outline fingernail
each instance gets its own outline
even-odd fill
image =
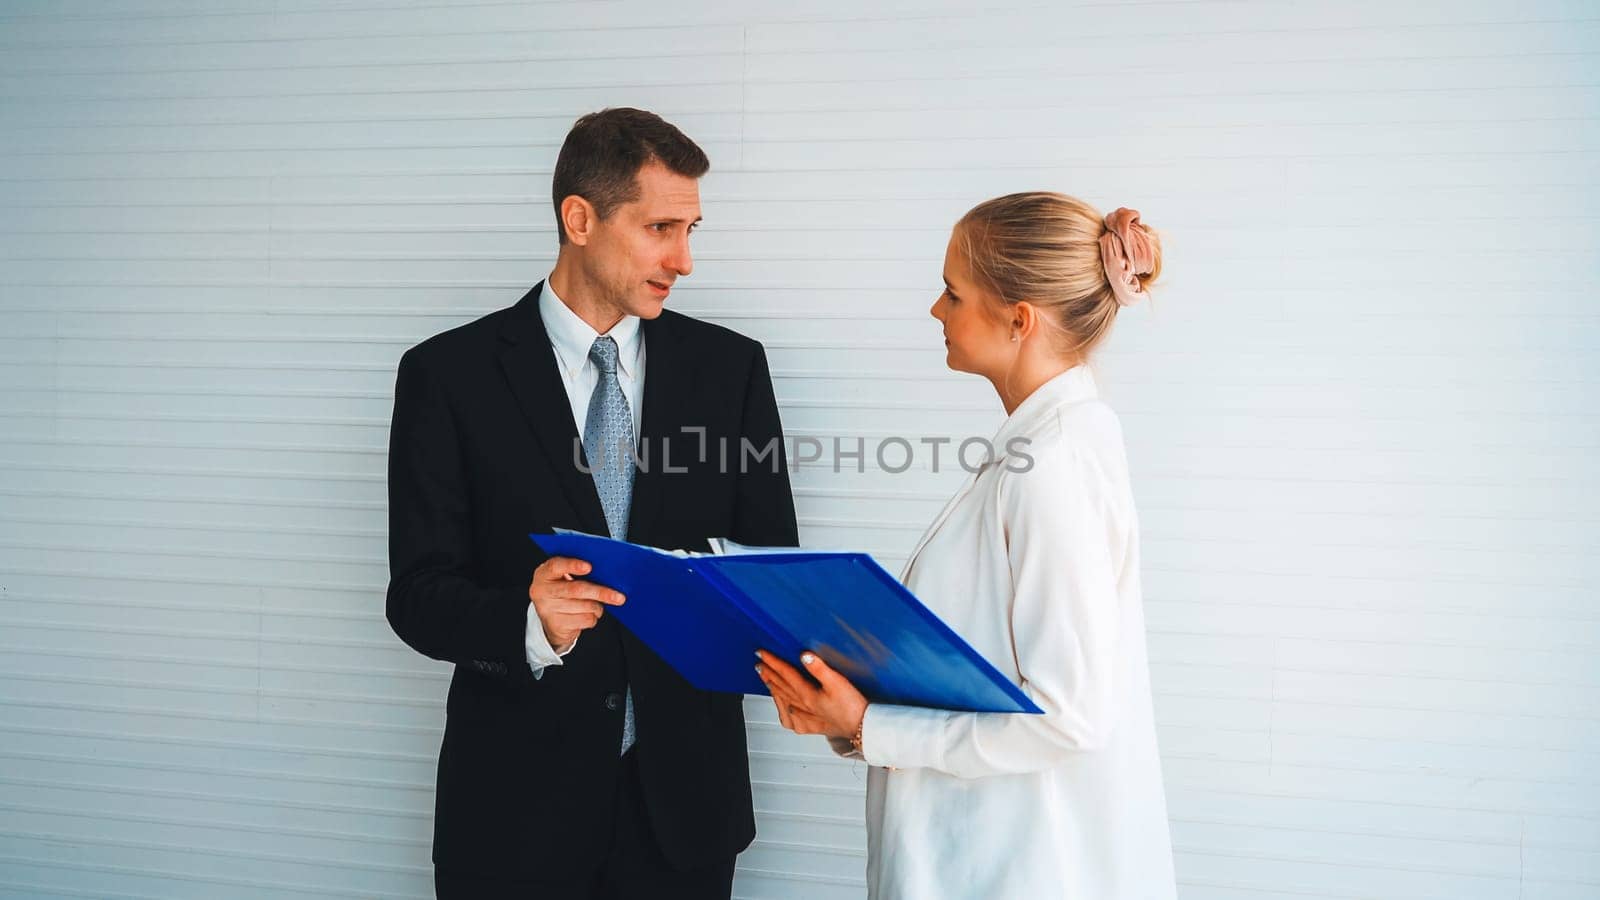
[[[804,653],[801,658],[804,664],[809,665],[815,661],[816,657],[810,653]]]
[[[763,667],[761,663],[757,663],[754,667],[756,672],[764,674]]]

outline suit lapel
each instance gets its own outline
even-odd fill
[[[661,543],[655,531],[663,504],[664,479],[673,476],[665,471],[665,464],[669,462],[676,471],[686,468],[700,450],[700,436],[680,432],[682,426],[689,425],[695,379],[695,360],[681,333],[676,314],[664,311],[659,318],[641,321],[642,336],[645,343],[645,372],[640,444],[640,471],[636,474],[629,517],[629,540],[641,543]]]
[[[574,458],[583,459],[580,441],[555,356],[538,309],[538,301],[543,285],[541,281],[510,310],[500,333],[502,341],[499,361],[523,415],[549,462],[551,471],[577,517],[582,530],[602,536],[608,533],[602,509],[592,476],[579,469]]]

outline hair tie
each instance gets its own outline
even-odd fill
[[[1148,235],[1140,225],[1138,211],[1123,207],[1106,216],[1104,222],[1106,230],[1099,239],[1103,269],[1119,306],[1129,306],[1148,296],[1137,276],[1153,272],[1155,261],[1154,248]]]

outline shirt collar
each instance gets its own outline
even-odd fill
[[[1007,456],[1008,444],[1012,439],[1031,435],[1061,407],[1098,398],[1098,386],[1088,365],[1077,365],[1055,376],[1038,387],[1018,405],[1002,424],[992,442],[997,459]]]
[[[548,277],[539,298],[539,311],[554,350],[562,366],[570,372],[581,371],[584,365],[589,363],[589,351],[594,341],[601,335],[572,310],[557,294]],[[622,373],[631,378],[636,375],[640,350],[642,346],[640,319],[636,316],[626,315],[606,333],[618,344],[618,365]]]

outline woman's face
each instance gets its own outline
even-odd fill
[[[947,364],[951,369],[991,377],[1004,372],[1013,361],[1017,345],[1011,342],[1012,326],[1001,312],[1003,307],[999,298],[980,288],[972,278],[970,265],[956,235],[952,234],[946,253],[943,269],[944,290],[930,309],[931,315],[942,323],[947,351]]]

